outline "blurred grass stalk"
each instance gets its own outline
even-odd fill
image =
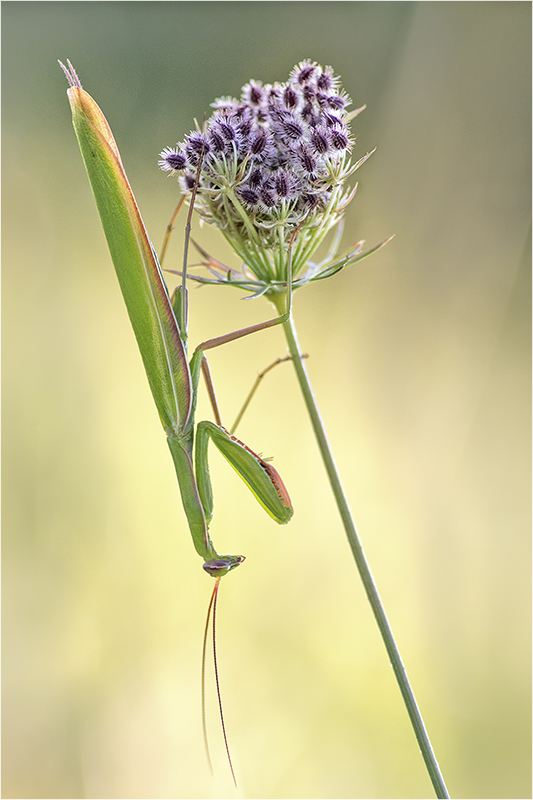
[[[288,347],[311,422],[350,547],[391,663],[431,780],[438,798],[448,798],[449,795],[389,623],[375,583],[365,556],[341,482],[301,352],[291,311],[283,324]],[[152,247],[141,235],[136,246],[138,252],[131,252],[131,236],[126,235],[134,218],[136,229],[145,231],[107,121],[92,99],[82,89],[69,62],[75,79],[74,83],[63,66],[72,87],[69,92],[77,135],[82,118],[82,127],[91,140],[86,149],[88,153],[102,137],[113,142],[104,155],[112,165],[109,169],[120,176],[125,188],[121,200],[119,191],[112,204],[107,205],[100,196],[100,210],[103,222],[105,215],[112,215],[109,221],[113,234],[112,240],[108,241],[114,262],[118,259],[124,265],[130,259],[139,259],[139,264],[146,266],[145,250]],[[141,327],[141,340],[145,340],[145,328],[151,326],[147,310],[153,288],[151,282],[142,292],[137,287],[135,313],[139,316]],[[164,423],[172,426],[174,419],[166,419],[169,407],[175,407],[166,397],[159,398],[156,390],[154,395]],[[281,317],[285,312],[286,296],[278,291],[271,293],[263,292],[274,305]],[[101,194],[105,194],[106,176],[103,172],[95,177],[94,172],[100,167],[89,164],[87,168],[92,185],[96,179]],[[166,296],[158,299],[166,310],[170,309],[170,299]],[[93,113],[88,113],[83,101],[85,96]],[[144,291],[146,297],[139,308],[137,302]],[[177,395],[181,400],[184,393],[183,387],[178,387]],[[356,255],[351,262],[368,255],[370,251],[361,256]],[[281,265],[287,275],[288,263]],[[122,215],[116,215],[117,203]],[[151,373],[144,359],[149,379]]]

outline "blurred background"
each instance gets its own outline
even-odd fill
[[[379,148],[358,173],[359,191],[347,214],[343,248],[363,237],[369,247],[395,233],[388,247],[350,270],[297,292],[294,313],[313,384],[365,548],[450,792],[461,798],[531,797],[530,682],[530,3],[501,2],[8,2],[3,4],[3,359],[4,372],[3,661],[3,797],[21,798],[341,798],[432,797],[432,789],[341,527],[290,363],[270,373],[241,426],[239,436],[263,455],[271,455],[293,498],[294,520],[282,529],[263,513],[221,456],[211,453],[216,512],[211,534],[219,552],[245,553],[246,563],[222,583],[219,601],[219,659],[227,729],[239,785],[236,793],[227,768],[212,682],[208,688],[208,720],[215,775],[211,778],[204,755],[200,711],[200,658],[204,618],[212,584],[191,544],[171,461],[113,270],[72,128],[65,79],[56,61],[69,58],[110,122],[151,237],[158,250],[178,196],[177,182],[157,170],[158,152],[183,138],[219,95],[237,95],[247,80],[282,81],[302,58],[334,66],[356,106],[368,104],[354,124],[357,157]],[[258,372],[286,351],[282,332],[274,329],[215,351],[210,359],[223,416],[230,423]],[[264,299],[244,303],[236,290],[208,287],[191,291],[191,343],[270,317]],[[233,258],[217,233],[195,227],[194,234],[220,261]],[[183,217],[174,236],[167,265],[180,268]],[[202,391],[198,418],[212,415]]]

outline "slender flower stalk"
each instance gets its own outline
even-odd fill
[[[306,368],[303,362],[292,317],[284,325],[284,330],[300,386],[335,499],[352,553],[391,663],[431,780],[438,798],[449,798],[446,786],[435,755],[405,668],[382,602],[362,546],[335,462]]]
[[[295,66],[286,82],[268,85],[252,80],[242,88],[241,98],[221,97],[212,104],[215,110],[202,129],[197,126],[181,143],[160,153],[159,167],[171,174],[178,174],[182,190],[188,198],[196,187],[195,208],[204,221],[218,228],[242,261],[239,271],[225,266],[198,247],[209,274],[188,276],[197,282],[232,286],[247,292],[247,297],[265,296],[275,306],[280,316],[285,315],[288,285],[296,289],[312,281],[326,279],[385,245],[388,239],[363,253],[363,241],[337,255],[344,213],[356,192],[343,184],[372,153],[352,163],[351,156],[354,141],[348,125],[365,106],[348,113],[351,102],[331,68],[306,60]],[[289,350],[350,547],[395,674],[437,798],[449,796],[366,558],[348,505],[297,340],[293,318],[290,312],[283,326]],[[311,259],[330,231],[335,235],[333,244],[325,259],[315,264]]]

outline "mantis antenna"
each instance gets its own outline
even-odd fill
[[[207,733],[205,707],[205,670],[207,643],[209,628],[209,624],[212,610],[212,631],[213,657],[216,687],[219,709],[221,723],[225,747],[228,761],[234,784],[237,787],[236,779],[230,754],[225,725],[221,697],[216,648],[216,616],[218,592],[221,578],[217,578],[215,582],[208,609],[204,633],[202,659],[202,722],[205,746],[207,758],[211,771],[213,772],[209,749]]]
[[[204,633],[202,655],[202,723],[205,747],[207,758],[211,772],[213,771],[208,742],[205,707],[205,673],[207,642],[211,615],[211,611],[213,612],[212,621],[212,628],[213,656],[216,687],[220,716],[222,729],[226,752],[233,780],[237,788],[237,784],[231,758],[226,732],[221,697],[216,650],[216,611],[219,585],[221,579],[217,577],[208,608]]]

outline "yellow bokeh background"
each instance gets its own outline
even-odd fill
[[[246,80],[281,81],[303,57],[332,65],[357,106],[369,106],[355,121],[356,157],[379,147],[358,173],[359,191],[347,215],[343,246],[364,237],[369,246],[396,234],[385,250],[332,279],[305,287],[295,296],[295,318],[311,378],[367,554],[451,794],[463,798],[531,797],[530,676],[530,4],[522,2],[111,2],[3,3],[3,796],[15,798],[331,798],[432,797],[432,789],[344,536],[290,363],[269,374],[238,433],[255,450],[272,456],[294,500],[294,520],[281,529],[264,514],[220,456],[211,454],[216,509],[212,535],[219,552],[245,553],[246,563],[222,583],[219,604],[219,658],[227,728],[239,784],[234,790],[225,759],[212,682],[208,691],[208,718],[215,776],[210,777],[203,750],[199,695],[202,628],[212,584],[192,546],[170,458],[105,244],[71,125],[64,78],[56,62],[69,58],[110,122],[150,234],[158,248],[177,197],[177,183],[157,170],[157,152],[183,138],[218,95],[237,95]],[[258,371],[286,351],[282,332],[274,329],[214,351],[210,360],[224,418],[231,421]],[[270,317],[265,300],[242,302],[237,290],[209,287],[191,291],[191,343]],[[216,232],[195,227],[194,235],[221,261],[233,258]],[[183,219],[171,247],[168,263],[180,264]],[[211,416],[202,391],[198,418]]]

